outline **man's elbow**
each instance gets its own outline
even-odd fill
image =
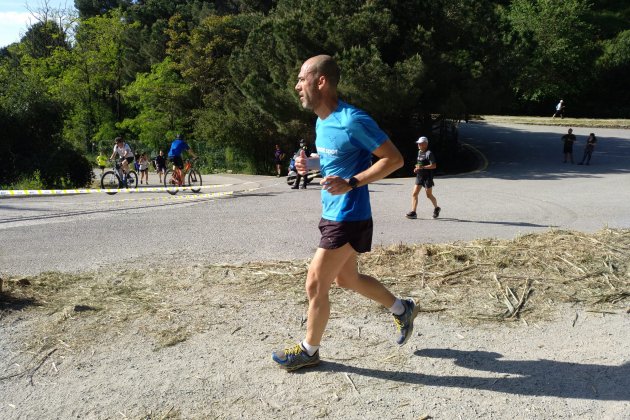
[[[394,171],[399,169],[403,167],[404,165],[404,161],[403,156],[399,153],[398,153],[393,157],[392,162],[392,170]]]

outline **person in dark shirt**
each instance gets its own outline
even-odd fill
[[[582,159],[582,161],[577,165],[581,165],[585,164],[589,166],[592,155],[595,146],[597,142],[597,139],[594,133],[590,133],[589,137],[588,137],[584,152]]]
[[[568,133],[561,137],[561,139],[563,142],[563,147],[564,159],[563,163],[568,163],[569,159],[572,164],[574,163],[573,156],[573,145],[576,140],[576,135],[572,134],[573,132],[572,128],[568,128]]]
[[[284,152],[278,144],[275,145],[274,158],[274,163],[276,167],[277,177],[281,177],[281,169],[282,161],[284,160],[285,154]]]
[[[308,181],[308,177],[307,179],[308,174],[303,175],[296,171],[297,172],[296,179],[294,185],[290,188],[294,189],[303,188],[301,189],[306,189]],[[296,153],[296,155],[299,155],[300,151],[304,149],[307,158],[311,156],[311,152],[310,148],[304,139],[300,139],[299,148]],[[303,180],[301,187],[300,186],[300,181]]]
[[[417,162],[414,169],[416,176],[415,184],[412,195],[411,211],[406,214],[406,217],[410,219],[416,219],[417,215],[416,211],[418,202],[418,197],[420,190],[424,187],[426,192],[426,196],[430,200],[434,207],[433,218],[439,217],[441,208],[437,206],[437,201],[431,192],[434,185],[433,178],[433,173],[437,166],[434,154],[428,148],[428,137],[422,136],[416,141],[418,148]]]
[[[164,151],[160,150],[154,161],[155,161],[156,171],[158,173],[160,181],[159,181],[161,185],[163,181],[163,179],[162,178],[166,171],[166,159],[164,155]]]

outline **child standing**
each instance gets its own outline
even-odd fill
[[[97,165],[101,170],[101,175],[103,175],[105,167],[107,163],[107,157],[102,149],[99,153],[99,154],[96,159]]]
[[[148,173],[149,163],[148,156],[144,153],[140,155],[140,157],[138,163],[140,175],[140,182],[142,185],[144,179],[146,185],[148,185]]]
[[[431,192],[434,185],[433,178],[433,172],[437,167],[434,155],[428,148],[428,137],[422,136],[416,141],[418,148],[417,163],[414,170],[416,177],[415,185],[412,194],[411,211],[406,214],[406,217],[410,219],[417,219],[416,209],[418,202],[418,196],[421,189],[425,188],[427,198],[431,201],[434,207],[433,218],[439,217],[441,208],[437,206],[437,201]]]

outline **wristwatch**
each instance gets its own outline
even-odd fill
[[[359,182],[353,175],[348,181],[349,186],[353,189],[357,188],[358,182]]]

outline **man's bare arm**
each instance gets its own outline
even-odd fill
[[[354,175],[354,178],[358,180],[357,187],[359,187],[384,178],[396,170],[403,166],[404,162],[402,155],[393,143],[389,139],[372,153],[380,159],[363,172]],[[329,176],[322,179],[320,183],[326,191],[334,195],[342,194],[346,193],[352,189],[347,180],[336,176]]]

